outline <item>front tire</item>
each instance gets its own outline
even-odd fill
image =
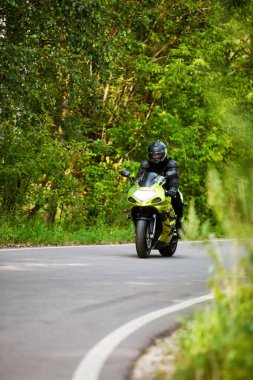
[[[136,229],[136,248],[137,254],[139,258],[145,258],[149,257],[152,246],[153,239],[150,236],[151,232],[152,222],[148,220],[144,220],[140,219],[141,220],[137,220]]]
[[[159,251],[161,255],[165,257],[169,257],[173,256],[177,248],[178,238],[177,236],[173,236],[168,246],[165,247],[160,249]]]

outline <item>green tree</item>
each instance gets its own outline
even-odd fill
[[[252,2],[210,1],[136,1],[92,0],[39,1],[5,0],[0,7],[1,88],[0,155],[1,168],[0,185],[0,213],[36,215],[39,211],[46,213],[49,224],[58,216],[72,222],[85,219],[91,223],[105,205],[108,221],[114,219],[114,211],[117,206],[119,186],[124,186],[118,174],[121,166],[129,165],[136,169],[140,160],[144,159],[147,145],[152,139],[162,139],[169,145],[169,152],[179,163],[182,189],[188,199],[194,196],[198,214],[204,219],[211,213],[207,206],[205,183],[207,170],[210,165],[221,171],[238,153],[233,134],[233,122],[227,120],[231,110],[249,120],[252,116],[252,14]]]

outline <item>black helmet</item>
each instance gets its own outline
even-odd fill
[[[167,156],[167,149],[165,144],[159,141],[154,141],[156,142],[152,142],[148,147],[148,154],[149,162],[156,164],[158,164],[162,163]]]

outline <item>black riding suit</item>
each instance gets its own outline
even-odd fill
[[[168,192],[173,188],[175,192],[175,196],[172,196],[172,206],[177,216],[177,221],[176,228],[180,228],[181,226],[183,215],[183,203],[180,194],[178,190],[179,185],[178,170],[177,162],[173,160],[169,157],[165,157],[165,158],[161,163],[157,164],[148,161],[144,161],[140,166],[138,174],[138,177],[142,175],[144,171],[145,172],[154,172],[167,178],[164,187]]]

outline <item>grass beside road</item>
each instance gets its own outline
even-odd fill
[[[111,225],[100,219],[96,224],[91,226],[84,225],[76,225],[60,223],[56,222],[55,224],[49,226],[43,220],[39,219],[31,220],[19,218],[15,219],[2,219],[0,226],[0,247],[25,246],[69,245],[105,244],[124,243],[134,243],[134,228],[132,222],[129,220],[122,223],[115,223]],[[189,228],[190,224],[197,224],[194,218],[191,223],[186,220],[185,225],[185,230],[190,232],[185,235],[186,240],[204,239],[208,238],[209,232],[208,229],[205,234],[197,233],[197,231]]]
[[[23,246],[64,245],[93,244],[128,243],[133,242],[133,229],[131,224],[124,228],[120,228],[101,224],[96,226],[88,227],[84,225],[81,227],[74,229],[55,224],[56,225],[48,226],[41,221],[12,223],[9,221],[3,221],[0,227],[0,247]]]

